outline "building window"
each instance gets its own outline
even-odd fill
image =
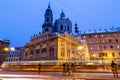
[[[76,37],[79,39],[80,39],[80,37]]]
[[[62,41],[61,46],[64,46],[64,43]]]
[[[45,52],[46,54],[46,49],[44,47],[42,50],[43,55]]]
[[[106,58],[108,55],[107,53],[103,53]]]
[[[45,32],[48,32],[50,30],[47,28],[45,28]]]
[[[119,44],[118,46],[117,44],[117,48],[120,48]]]
[[[49,22],[49,18],[47,18],[47,22]]]
[[[93,50],[93,47],[90,47],[91,50]]]
[[[120,57],[120,53],[119,51],[119,55]]]
[[[95,39],[96,38],[99,36],[95,35]]]
[[[54,56],[54,48],[51,48],[50,51],[49,57],[50,55],[50,57]]]
[[[114,34],[114,36],[117,36],[117,34]]]
[[[70,60],[70,50],[67,50],[67,56]]]
[[[118,42],[118,39],[116,39],[116,42]]]
[[[104,41],[106,40],[102,40],[102,43],[106,42]]]
[[[83,36],[84,40],[86,37],[87,36]]]
[[[90,43],[93,43],[93,41],[90,41]]]
[[[109,38],[109,42],[112,42],[111,38],[110,40]]]
[[[67,30],[69,31],[69,26],[67,26]]]
[[[63,30],[63,25],[61,25],[60,28],[60,30]]]
[[[101,36],[102,37],[104,37],[103,33]]]
[[[115,57],[115,55],[116,54],[112,53],[112,56]]]
[[[65,50],[63,49],[61,49],[61,56],[65,56]]]
[[[110,34],[108,34],[108,37],[110,37]]]
[[[97,43],[100,41],[96,40],[96,44]]]
[[[106,46],[104,46],[104,49],[106,49]]]
[[[90,38],[93,36],[89,35],[89,39]]]
[[[111,44],[110,48],[113,49],[113,46]]]
[[[99,45],[98,47],[97,45],[97,49],[100,49]]]

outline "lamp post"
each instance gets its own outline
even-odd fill
[[[9,47],[7,47],[3,48],[3,52],[4,50],[6,53],[4,60],[5,58],[5,61],[8,54],[9,51],[15,51],[15,48],[13,47],[7,48]]]
[[[10,51],[15,51],[15,49],[16,48],[12,47],[11,48],[5,47],[3,50],[7,52]]]
[[[81,53],[82,53],[82,52],[84,48],[83,46],[79,46],[77,47],[78,53],[78,54]],[[83,54],[81,54],[81,55],[82,55]]]

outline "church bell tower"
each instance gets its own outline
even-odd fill
[[[50,6],[50,2],[48,6],[48,7],[45,12],[44,17],[44,24],[42,26],[42,31],[43,33],[48,32],[52,32],[50,33],[54,32],[53,25],[53,16],[52,11]]]

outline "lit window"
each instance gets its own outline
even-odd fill
[[[93,47],[89,48],[92,50],[93,50]]]
[[[99,45],[98,47],[97,45],[97,49],[100,49]]]
[[[105,41],[106,40],[102,40],[103,44]]]
[[[95,37],[98,37],[96,34]]]
[[[119,44],[118,46],[117,44],[117,48],[120,48]]]
[[[102,37],[104,37],[103,33],[101,36]]]
[[[117,34],[114,34],[114,36],[117,36]]]
[[[83,36],[84,40],[86,37],[87,36]]]
[[[108,33],[108,38],[110,36]]]
[[[90,43],[93,43],[93,41],[90,41]]]
[[[98,41],[97,39],[96,43],[100,42]]]

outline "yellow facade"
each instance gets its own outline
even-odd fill
[[[83,51],[86,55],[85,49],[84,51],[83,49],[81,53],[79,49],[78,51],[78,47],[81,46],[82,46],[84,45],[80,43],[79,40],[67,33],[61,34],[60,34],[44,33],[44,34],[31,38],[30,42],[25,45],[24,51],[24,55],[23,59],[26,60],[71,60],[86,59],[86,57],[81,58],[80,55]],[[88,60],[88,57],[87,58]]]

